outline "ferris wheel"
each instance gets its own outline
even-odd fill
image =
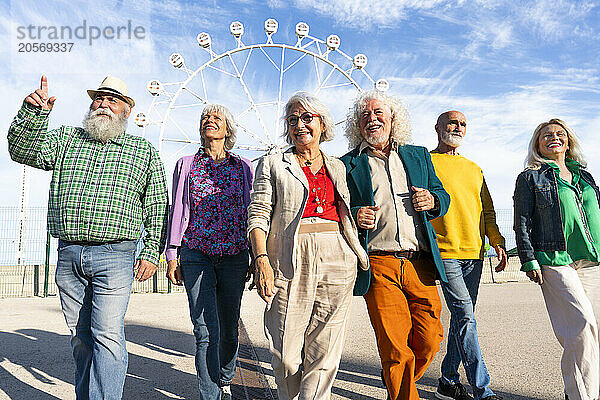
[[[278,30],[278,22],[274,19],[267,19],[264,24],[266,42],[255,44],[243,43],[244,25],[237,20],[230,24],[229,30],[234,39],[234,47],[222,52],[215,52],[210,34],[206,32],[198,34],[196,40],[203,53],[197,68],[192,68],[186,59],[199,58],[195,54],[189,57],[177,52],[170,55],[169,62],[183,77],[178,81],[165,83],[155,78],[147,83],[147,90],[154,97],[146,113],[138,113],[135,119],[136,124],[143,129],[143,136],[155,143],[164,161],[169,163],[186,153],[187,147],[200,142],[198,130],[200,114],[204,104],[219,103],[228,107],[234,115],[238,126],[238,137],[235,148],[251,153],[252,158],[267,153],[279,151],[286,146],[285,140],[279,136],[282,131],[281,113],[287,99],[294,93],[301,90],[310,92],[319,97],[330,109],[339,124],[343,123],[348,105],[340,103],[340,99],[354,97],[358,91],[375,86],[379,90],[385,91],[390,86],[385,79],[374,80],[365,69],[368,60],[365,54],[348,55],[340,49],[341,40],[336,34],[329,35],[325,41],[309,35],[309,25],[303,21],[295,25],[296,44],[274,43],[274,36]]]

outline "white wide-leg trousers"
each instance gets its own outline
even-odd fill
[[[600,350],[599,345],[598,322],[600,311],[600,266],[586,261],[579,261],[569,265],[561,266],[542,266],[543,283],[541,288],[554,332],[563,349],[563,353],[561,361],[561,369],[566,393],[570,400],[598,400],[600,383]]]

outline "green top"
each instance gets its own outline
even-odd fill
[[[142,223],[147,233],[143,240],[145,246],[138,257],[158,265],[158,258],[165,242],[165,231],[168,196],[163,165],[154,147],[145,139],[124,133],[104,143],[92,139],[82,128],[67,126],[47,131],[49,111],[24,103],[11,124],[8,135],[9,152],[14,161],[44,170],[53,170],[48,201],[48,228],[51,235],[67,241],[86,242],[107,242],[121,240],[136,240],[140,238]]]
[[[580,171],[581,165],[575,161],[567,158],[565,162],[567,167],[572,174],[572,183],[567,182],[559,176],[559,167],[552,161],[547,162],[553,169],[557,179],[559,200],[564,234],[566,239],[566,251],[535,251],[536,259],[523,264],[521,270],[526,271],[538,269],[540,265],[550,265],[554,266],[567,265],[579,260],[588,260],[599,263],[600,245],[600,210],[595,191],[585,180],[581,179]]]

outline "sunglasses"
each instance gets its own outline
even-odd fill
[[[303,120],[302,121],[305,125],[310,124],[314,117],[320,117],[320,115],[307,112],[305,112],[299,116],[297,115],[293,115],[293,114],[286,117],[286,120],[289,126],[297,126],[299,120]]]

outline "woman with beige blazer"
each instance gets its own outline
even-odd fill
[[[285,107],[284,116],[285,122],[284,137],[293,146],[285,152],[264,156],[258,163],[248,215],[248,230],[256,265],[255,281],[259,295],[267,302],[264,318],[266,334],[269,340],[273,367],[280,400],[297,399],[329,399],[331,389],[340,361],[346,323],[357,267],[367,270],[369,258],[359,242],[356,225],[350,214],[349,193],[345,179],[346,173],[342,162],[319,151],[319,143],[333,139],[334,121],[326,106],[315,97],[300,91],[290,98]]]

